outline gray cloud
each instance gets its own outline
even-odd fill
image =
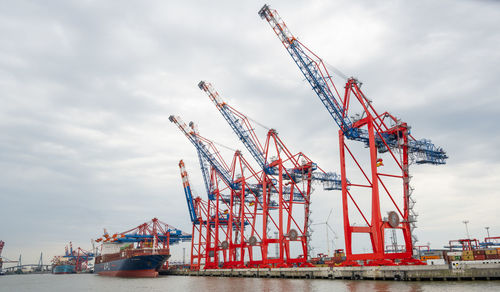
[[[40,249],[48,256],[62,252],[66,241],[89,247],[89,238],[98,236],[104,226],[113,231],[125,230],[155,216],[188,232],[190,227],[177,166],[178,159],[184,158],[194,187],[203,196],[203,187],[194,149],[167,119],[169,114],[179,114],[187,121],[193,120],[199,124],[202,135],[234,148],[244,149],[209,100],[195,85],[202,79],[212,82],[227,101],[263,124],[276,129],[294,152],[303,151],[326,170],[338,170],[338,130],[268,26],[256,13],[263,3],[256,2],[238,3],[227,1],[190,4],[171,1],[152,1],[147,3],[87,1],[82,2],[54,1],[47,3],[18,1],[5,4],[0,13],[0,130],[0,197],[2,204],[1,239],[6,241],[5,256],[15,258],[21,252],[34,263]],[[486,224],[496,233],[500,227],[495,220],[499,163],[498,112],[500,43],[498,2],[490,1],[459,1],[404,3],[393,1],[378,2],[316,1],[307,4],[272,1],[270,5],[276,8],[295,34],[329,63],[364,82],[363,88],[378,109],[390,111],[411,124],[414,136],[430,138],[450,153],[449,164],[442,167],[414,166],[413,171],[420,216],[418,235],[422,242],[430,241],[434,247],[440,247],[450,239],[464,236],[462,220],[468,217],[473,235],[482,238]],[[332,223],[341,238],[340,194],[318,190],[314,193],[313,220],[319,222],[334,208]],[[325,248],[324,231],[317,227],[312,241],[318,252]],[[224,152],[227,160],[231,159],[230,152]]]

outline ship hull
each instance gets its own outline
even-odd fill
[[[53,274],[71,274],[76,272],[75,269],[75,265],[56,265],[53,270]]]
[[[94,271],[96,274],[104,276],[127,277],[157,277],[159,269],[170,256],[171,255],[142,255],[123,259],[119,259],[103,263],[95,264]]]

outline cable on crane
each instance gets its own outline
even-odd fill
[[[327,69],[332,71],[336,73],[338,76],[347,81],[348,79],[348,77],[339,69],[330,64],[323,60],[322,60],[325,65],[326,65]],[[328,76],[328,78],[331,78],[333,76]]]
[[[252,118],[247,115],[245,115],[248,119],[261,127],[266,130],[269,130],[272,129],[264,125],[256,120]]]

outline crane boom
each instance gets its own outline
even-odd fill
[[[183,160],[180,160],[179,165],[181,176],[183,182],[183,186],[190,216],[191,220],[191,222],[196,223],[198,223],[198,217],[195,211],[191,189],[188,176]]]
[[[200,164],[200,168],[202,173],[204,183],[207,194],[209,200],[215,200],[215,197],[213,185],[210,179],[209,168],[210,168],[209,164],[204,157],[200,150],[199,151],[197,147],[197,151],[198,159]],[[189,125],[195,134],[195,135],[199,135],[198,129],[194,122],[190,122]]]
[[[188,139],[217,172],[225,183],[232,188],[236,189],[235,185],[232,181],[231,176],[229,172],[227,167],[219,155],[218,151],[211,152],[208,148],[216,149],[214,145],[207,139],[195,134],[193,130],[191,129],[178,117],[171,115],[169,118],[170,121],[177,125],[179,129],[183,132]],[[206,142],[209,146],[205,145]]]
[[[348,117],[348,104],[349,100],[348,96],[351,90],[364,103],[365,111],[371,111],[381,128],[385,128],[386,131],[379,136],[375,137],[378,152],[382,153],[387,151],[387,147],[393,149],[399,147],[400,137],[395,133],[391,133],[389,128],[384,124],[383,119],[386,115],[378,115],[368,99],[364,95],[359,89],[360,85],[356,79],[350,77],[346,85],[346,94],[342,100],[333,81],[332,76],[329,72],[322,59],[300,42],[290,31],[284,22],[280,17],[276,10],[270,8],[269,5],[265,5],[259,10],[259,15],[268,22],[304,76],[331,116],[342,131],[347,139],[361,141],[368,145],[369,143],[369,137],[368,132],[355,126],[353,121]],[[408,144],[408,150],[412,155],[417,164],[445,164],[448,157],[443,149],[434,145],[430,140],[426,139],[415,140],[411,135]],[[396,118],[393,122],[399,122]]]
[[[232,176],[227,165],[222,158],[212,141],[203,137],[193,130],[194,126],[190,129],[182,120],[182,118],[171,115],[168,119],[177,125],[179,129],[183,132],[190,142],[194,145],[198,152],[210,165],[219,175],[226,185],[233,190],[240,190],[241,187],[240,183],[235,183],[232,178]],[[246,184],[246,187],[256,193],[261,193],[261,186],[257,184]],[[209,193],[209,199],[213,201],[216,197]],[[223,200],[227,198],[226,196],[222,196]],[[207,177],[204,179],[208,179],[208,175]]]
[[[265,170],[268,168],[264,155],[264,151],[253,130],[247,117],[228,105],[227,103],[221,100],[217,91],[213,88],[211,84],[201,80],[198,85],[201,90],[205,91],[225,119],[262,169]]]
[[[352,123],[345,114],[345,111],[338,101],[328,83],[332,83],[331,76],[323,73],[322,66],[327,73],[324,62],[313,53],[309,51],[310,55],[305,52],[306,48],[294,37],[278,14],[276,10],[270,8],[269,5],[264,5],[258,13],[262,18],[267,20],[292,58],[306,78],[332,117],[345,134],[348,135],[352,127]],[[336,90],[334,84],[331,84],[336,93],[340,100],[340,96]]]
[[[254,129],[248,117],[231,106],[226,102],[221,99],[219,93],[213,88],[212,84],[201,80],[198,85],[201,90],[205,91],[217,108],[227,122],[265,173],[276,175],[277,173],[277,169],[269,166],[266,160],[263,148],[254,131]],[[313,172],[310,179],[323,183],[323,184],[325,190],[341,190],[341,180],[340,175],[332,172]],[[289,170],[290,173],[294,173],[295,177],[298,179],[302,178],[302,173]],[[277,131],[270,129],[275,133]]]

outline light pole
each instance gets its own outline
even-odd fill
[[[487,236],[488,240],[490,236],[489,229],[490,227],[485,227],[485,228],[487,232],[488,238]],[[488,245],[485,247],[489,248],[488,242],[485,238],[485,243]]]
[[[463,223],[465,224],[467,235],[467,239],[470,239],[470,237],[467,224],[469,223],[469,220],[464,220]]]

